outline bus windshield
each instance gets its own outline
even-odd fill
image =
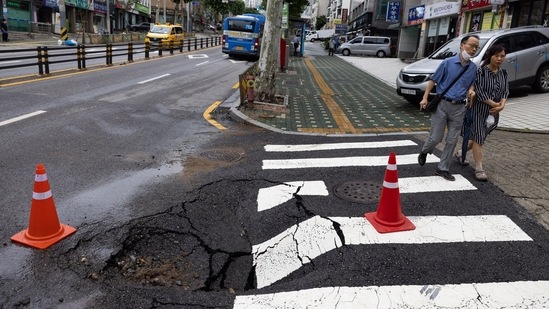
[[[228,28],[227,30],[231,31],[250,32],[254,32],[255,26],[255,21],[251,20],[233,19],[229,19],[228,22]]]

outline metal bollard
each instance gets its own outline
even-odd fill
[[[37,50],[38,66],[39,74],[42,75],[43,75],[43,70],[42,53],[40,45],[39,47],[38,45]]]

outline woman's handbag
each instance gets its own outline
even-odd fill
[[[425,108],[427,111],[432,112],[436,111],[437,108],[442,99],[447,92],[457,81],[464,73],[467,69],[470,63],[470,61],[461,71],[458,75],[452,82],[441,94],[437,94],[432,100],[428,102]]]

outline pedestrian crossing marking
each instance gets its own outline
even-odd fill
[[[290,159],[271,159],[263,160],[262,168],[265,170],[270,169],[287,169],[310,168],[348,167],[355,166],[387,166],[387,156],[355,156],[353,157],[342,157],[320,158]],[[397,161],[398,165],[402,165],[417,164],[417,154],[409,154],[407,155],[397,155]],[[438,157],[431,155],[432,156],[427,156],[426,163],[437,163],[440,161]]]
[[[257,288],[268,286],[286,276],[321,255],[344,245],[399,244],[423,244],[469,242],[531,241],[533,240],[506,216],[502,215],[485,215],[481,216],[409,216],[408,219],[416,226],[416,230],[379,234],[364,217],[335,217],[325,218],[316,216],[291,227],[274,237],[262,243],[252,246],[252,253],[256,272]]]
[[[264,146],[265,152],[298,152],[309,151],[330,150],[353,149],[363,149],[384,148],[395,147],[414,146],[418,146],[415,142],[408,140],[398,140],[396,141],[389,141],[367,142],[343,143],[334,143],[312,144],[272,145],[268,145]]]
[[[237,296],[234,303],[233,309],[242,309],[246,308],[263,309],[285,308],[300,309],[347,308],[425,309],[448,308],[549,308],[549,281],[515,281],[509,282],[474,283],[437,285],[410,285],[349,287],[345,286],[327,287],[275,293]]]
[[[324,181],[295,181],[264,188],[260,188],[258,192],[257,202],[258,212],[274,208],[294,198],[295,194],[302,196],[328,196],[329,192]],[[455,174],[455,181],[449,182],[438,176],[417,177],[399,178],[399,192],[404,194],[413,193],[458,191],[477,190],[477,188],[461,175]]]
[[[308,195],[325,196],[329,195],[326,185],[323,181],[296,181],[294,182],[287,182],[283,184],[259,189],[257,200],[258,207],[258,211],[262,211],[270,209],[290,200],[294,197],[294,194],[298,194],[301,196]]]

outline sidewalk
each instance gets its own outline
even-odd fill
[[[380,58],[364,56],[341,56],[329,57],[319,44],[306,43],[304,57],[290,57],[287,72],[277,74],[277,90],[279,94],[288,96],[288,107],[283,113],[265,110],[263,106],[256,104],[254,109],[234,106],[231,110],[235,115],[259,126],[283,132],[299,132],[305,134],[371,134],[428,131],[430,126],[429,115],[406,101],[395,93],[395,81],[400,69],[408,65],[397,58]],[[529,87],[523,87],[513,92],[500,116],[499,130],[544,133],[549,133],[549,94],[537,94],[530,91]],[[238,103],[238,98],[232,98],[233,103]]]
[[[420,140],[426,140],[430,126],[430,114],[419,110],[395,93],[395,79],[401,68],[407,65],[398,59],[390,58],[327,56],[327,52],[321,49],[318,44],[306,43],[305,57],[291,57],[287,72],[278,74],[276,87],[280,94],[289,95],[288,105],[284,113],[241,107],[238,91],[221,105],[229,107],[232,115],[261,127],[286,134],[344,135],[355,134],[412,134]],[[526,86],[509,99],[505,109],[501,114],[498,130],[492,133],[488,141],[483,163],[491,182],[525,209],[542,225],[549,230],[549,189],[546,185],[549,180],[548,162],[549,158],[549,134],[534,134],[539,133],[549,133],[549,94],[533,94]],[[474,163],[469,155],[472,165],[467,167],[457,166],[460,172],[473,179]]]

